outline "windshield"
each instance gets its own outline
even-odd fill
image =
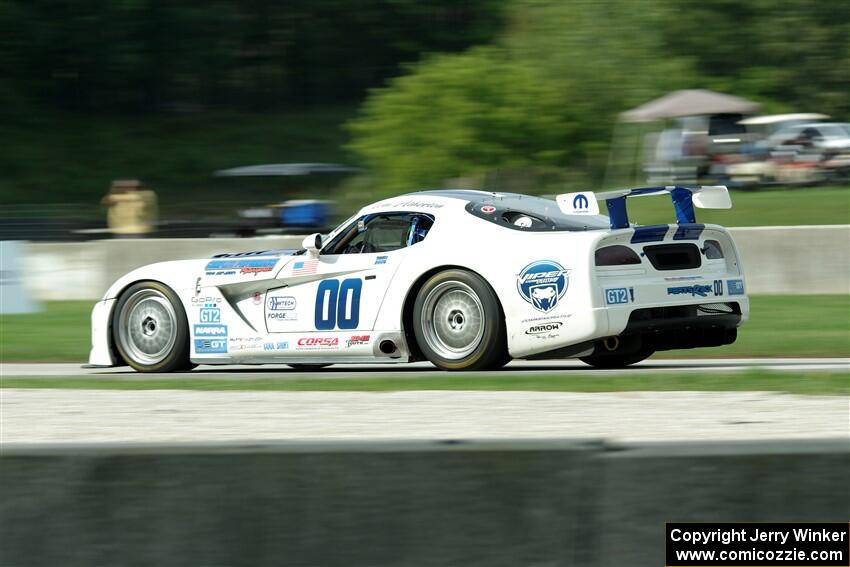
[[[353,222],[354,220],[358,218],[358,214],[354,214],[341,223],[329,233],[325,235],[322,235],[322,242],[330,242],[333,238],[337,237],[339,233]]]
[[[820,129],[821,132],[824,137],[833,138],[840,138],[847,137],[848,134],[846,130],[839,125],[828,125],[826,126],[821,126]]]
[[[416,244],[424,240],[434,222],[434,216],[421,213],[397,212],[367,214],[358,218],[352,218],[350,223],[341,230],[339,230],[322,250],[321,254],[350,254],[390,252]]]

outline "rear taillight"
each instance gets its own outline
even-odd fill
[[[613,245],[598,249],[595,253],[595,262],[596,266],[611,266],[641,264],[641,261],[638,255],[631,249],[625,246],[619,245]]]
[[[706,240],[703,247],[702,251],[707,259],[720,259],[724,258],[723,252],[719,242],[715,240]]]

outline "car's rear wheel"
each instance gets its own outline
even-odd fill
[[[602,369],[614,369],[623,368],[640,362],[650,357],[656,351],[647,349],[643,349],[633,354],[627,355],[593,355],[584,357],[580,357],[580,360],[591,366]]]
[[[185,312],[175,293],[168,287],[157,282],[140,282],[129,287],[120,297],[113,313],[112,328],[114,343],[121,357],[134,369],[141,372],[168,372],[191,369],[194,365],[190,362],[189,329]]]
[[[464,270],[446,270],[435,275],[426,281],[418,293],[413,310],[413,329],[417,344],[425,357],[438,367],[445,370],[475,370],[500,367],[510,360],[507,351],[505,325],[496,294],[480,276]]]

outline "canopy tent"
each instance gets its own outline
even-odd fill
[[[675,91],[620,114],[620,119],[624,122],[649,122],[671,118],[677,118],[691,116],[725,114],[746,114],[754,112],[759,108],[759,104],[736,96],[700,89],[688,89]]]

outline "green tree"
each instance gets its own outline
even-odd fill
[[[502,0],[467,0],[460,4],[452,0],[343,0],[262,2],[255,0],[214,0],[200,3],[172,2],[168,0],[0,0],[0,61],[4,73],[0,96],[11,91],[49,106],[72,111],[99,113],[121,111],[148,113],[167,108],[231,107],[246,110],[288,109],[292,106],[360,101],[367,89],[398,73],[400,63],[417,59],[421,53],[458,51],[491,40],[502,20]]]
[[[350,147],[382,174],[387,189],[391,191],[438,185],[447,178],[485,175],[500,168],[562,165],[569,162],[572,150],[581,138],[573,109],[569,107],[556,83],[525,64],[512,60],[504,50],[490,47],[473,49],[461,55],[437,55],[411,66],[407,75],[392,80],[388,86],[374,91],[365,103],[360,117],[349,125],[355,139]]]
[[[846,120],[850,112],[850,3],[818,0],[753,0],[746,2],[735,0],[665,0],[667,7],[661,28],[667,52],[679,57],[690,57],[710,87],[766,102],[767,110],[788,111],[816,111],[828,113],[840,120]]]
[[[689,60],[664,56],[658,25],[664,8],[654,0],[647,0],[637,12],[631,0],[581,1],[567,3],[520,0],[512,5],[507,28],[495,47],[473,49],[464,54],[439,56],[409,67],[409,74],[372,93],[359,118],[351,127],[355,139],[351,147],[396,190],[413,185],[436,184],[448,178],[515,168],[564,167],[568,175],[587,184],[589,175],[599,177],[607,159],[612,126],[620,112],[672,89],[692,86],[694,76]]]

